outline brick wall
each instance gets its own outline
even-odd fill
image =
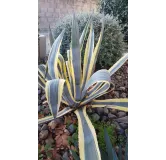
[[[50,23],[51,28],[53,28],[55,26],[56,22],[62,18],[66,15],[68,14],[72,14],[74,10],[76,13],[85,12],[89,12],[92,10],[96,11],[97,7],[97,0],[39,0],[39,9],[38,7],[39,14],[38,14],[40,18],[39,19],[39,27],[40,31],[47,31]]]

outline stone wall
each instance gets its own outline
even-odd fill
[[[59,20],[64,17],[66,16],[64,15],[72,14],[74,10],[76,14],[77,13],[84,12],[89,12],[92,10],[96,11],[97,7],[97,1],[99,0],[39,0],[39,9],[38,7],[39,15],[39,27],[40,31],[47,31],[50,23],[51,28],[53,28],[58,20]]]

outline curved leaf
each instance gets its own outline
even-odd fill
[[[78,119],[78,129],[79,147],[80,159],[83,160],[101,160],[101,157],[98,145],[96,133],[94,128],[91,122],[86,113],[86,106],[75,111],[76,114]]]
[[[47,81],[45,90],[46,92],[46,96],[51,112],[54,118],[56,118],[57,114],[59,110],[60,105],[62,98],[63,88],[65,80],[61,79],[57,79],[53,80]]]
[[[109,69],[110,75],[111,77],[127,60],[128,58],[128,54],[126,54],[121,58]]]
[[[93,100],[92,103],[92,108],[102,107],[111,108],[117,109],[119,110],[126,111],[127,113],[128,109],[128,99],[107,99],[103,100]]]

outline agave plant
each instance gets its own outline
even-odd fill
[[[54,40],[52,35],[50,35],[52,43],[52,47],[49,54],[48,60],[46,65],[39,65],[39,85],[45,90],[47,99],[52,115],[41,119],[39,119],[39,124],[49,121],[62,116],[70,112],[74,112],[78,119],[78,127],[79,131],[78,135],[79,139],[79,152],[81,160],[100,160],[101,157],[96,136],[95,130],[90,120],[87,115],[86,110],[87,106],[91,105],[92,108],[101,107],[115,108],[120,110],[127,111],[128,101],[127,99],[117,99],[97,100],[95,99],[107,93],[110,88],[112,82],[110,77],[124,64],[128,57],[127,53],[114,65],[108,70],[103,69],[98,71],[94,73],[96,61],[103,35],[104,25],[104,19],[102,19],[102,25],[99,40],[94,48],[94,33],[92,21],[90,17],[80,37],[79,34],[79,30],[77,21],[74,15],[73,17],[72,25],[71,42],[70,49],[67,53],[68,60],[66,62],[60,52],[61,41],[62,41],[65,30],[63,30],[59,36]],[[83,64],[81,64],[81,54],[85,38],[88,33],[89,33],[88,39],[85,50]],[[61,102],[67,105],[67,107],[60,111],[59,110]]]

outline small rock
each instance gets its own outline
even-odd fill
[[[64,133],[67,133],[65,134],[70,135],[70,132],[66,129],[65,128]]]
[[[51,145],[54,143],[54,140],[51,136],[45,140],[45,143]]]
[[[49,108],[45,108],[44,111],[44,115],[48,115],[50,112]]]
[[[52,130],[55,129],[56,125],[57,127],[57,122],[53,120],[54,121],[51,121],[48,125]]]
[[[41,130],[47,130],[48,128],[47,124],[43,124],[43,127],[42,125]]]
[[[64,156],[62,156],[64,160],[69,160],[69,153],[67,151],[62,155]]]
[[[120,87],[119,90],[124,91],[125,91],[126,88],[124,87]]]
[[[42,94],[41,93],[41,90],[38,90],[38,95]]]
[[[107,108],[104,108],[104,115],[108,115],[109,111]]]
[[[119,80],[123,77],[119,75],[116,75],[116,79]]]
[[[46,139],[48,135],[48,130],[42,130],[39,135],[39,138],[42,139]]]
[[[41,100],[45,100],[46,96],[45,93],[41,98]]]
[[[63,118],[61,116],[60,118],[56,118],[56,123],[59,124],[63,124],[64,122]]]
[[[116,121],[114,123],[116,126],[116,130],[118,133],[119,134],[123,134],[124,132],[124,131]]]
[[[95,114],[92,114],[92,118],[94,122],[98,121],[100,118],[100,117],[97,113],[93,113]]]
[[[126,98],[127,97],[126,93],[122,93],[121,96],[121,98]]]
[[[128,116],[127,116],[120,118],[116,119],[117,122],[122,123],[128,123]]]
[[[106,115],[105,117],[104,115],[102,118],[102,121],[106,121],[107,119]]]
[[[116,117],[116,116],[110,113],[108,115],[109,120],[110,119],[115,119]]]
[[[72,124],[70,126],[69,124],[68,130],[72,135],[76,130],[75,126]]]
[[[115,97],[119,98],[119,92],[118,91],[114,91],[114,93]]]
[[[104,109],[102,108],[96,108],[97,113],[100,115],[102,115],[104,113]]]
[[[117,113],[118,117],[120,118],[126,116],[126,113],[121,111]]]
[[[117,110],[115,109],[111,109],[110,112],[115,115],[117,114]]]
[[[127,129],[128,127],[128,125],[124,123],[119,123],[119,124],[123,129]]]

